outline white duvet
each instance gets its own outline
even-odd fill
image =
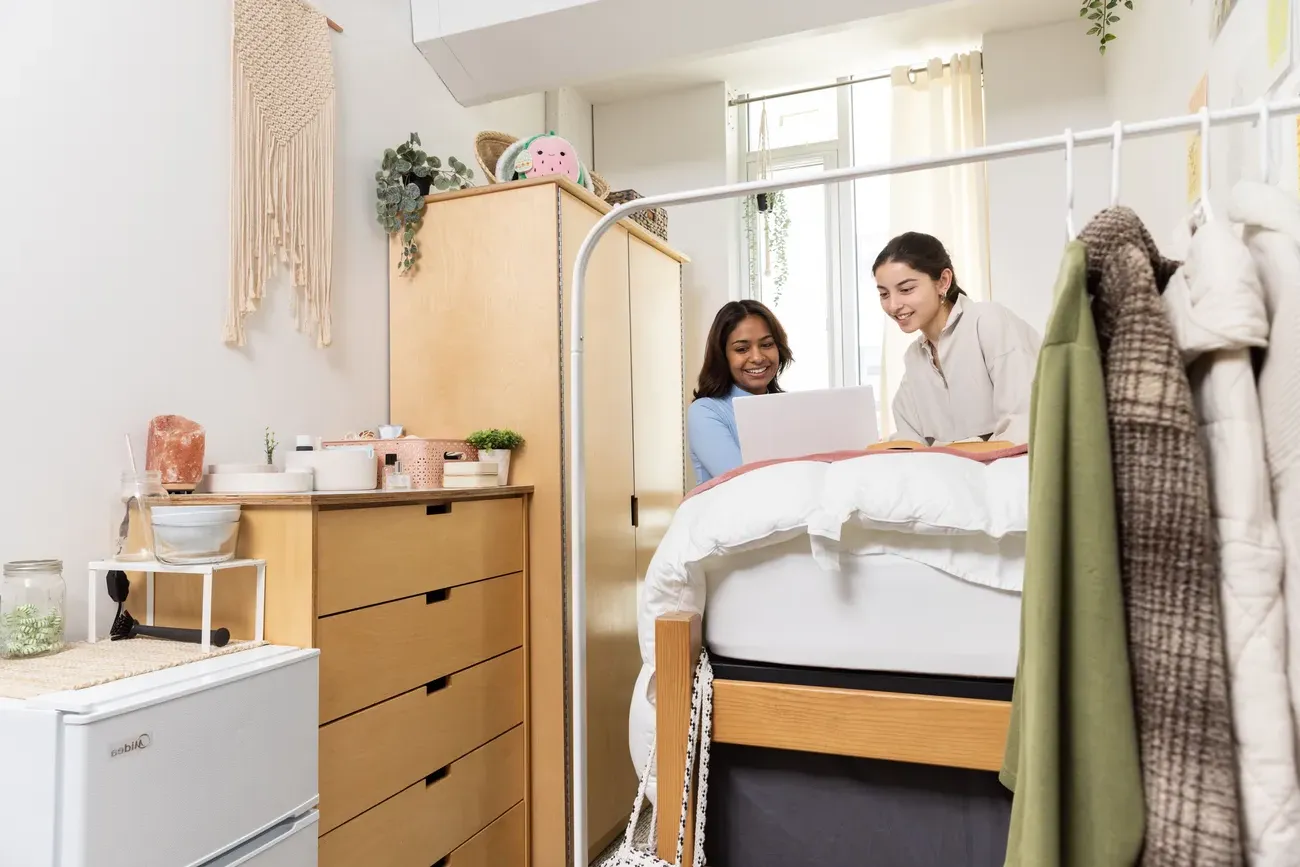
[[[706,570],[712,558],[774,545],[799,535],[809,535],[817,562],[827,569],[837,569],[840,555],[891,554],[923,563],[959,578],[998,589],[1020,592],[1022,584],[1028,497],[1028,459],[1023,455],[985,463],[970,458],[934,453],[878,453],[836,462],[794,461],[755,469],[687,499],[679,508],[649,567],[639,603],[638,630],[643,666],[633,694],[629,728],[632,757],[638,769],[644,766],[654,733],[654,623],[660,615],[675,612],[705,613]],[[850,523],[867,532],[854,532],[852,548],[841,548],[842,529]]]

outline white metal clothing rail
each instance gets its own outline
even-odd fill
[[[1074,148],[1107,144],[1118,150],[1124,140],[1257,121],[1265,128],[1272,117],[1300,115],[1300,98],[1283,101],[1102,128],[978,148],[946,156],[870,166],[850,167],[781,181],[765,180],[645,197],[616,207],[598,221],[579,247],[575,265],[570,308],[571,314],[569,388],[569,477],[567,487],[570,526],[568,554],[572,589],[571,608],[572,657],[571,662],[572,718],[573,867],[587,867],[586,572],[584,380],[583,348],[587,267],[595,247],[604,234],[619,220],[649,208],[699,203],[774,191],[822,185],[1062,150],[1072,157]],[[1261,129],[1261,149],[1267,166],[1267,129]],[[1202,184],[1204,190],[1207,171],[1202,165]]]

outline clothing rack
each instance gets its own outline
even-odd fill
[[[583,349],[587,268],[597,243],[615,223],[633,214],[659,207],[695,204],[777,191],[865,179],[1064,150],[1071,160],[1074,148],[1110,144],[1114,151],[1116,168],[1123,141],[1257,121],[1260,127],[1262,151],[1267,165],[1267,128],[1271,118],[1300,114],[1300,97],[1287,100],[1211,112],[1203,108],[1200,113],[1129,124],[1117,123],[1109,127],[977,148],[949,155],[884,164],[843,168],[781,181],[769,179],[645,197],[615,207],[595,224],[579,247],[575,263],[571,301],[569,414],[569,471],[566,492],[570,521],[568,560],[572,592],[570,601],[572,720],[572,867],[587,867],[586,590],[585,418]],[[1202,147],[1202,189],[1207,191],[1206,147]],[[1112,198],[1118,193],[1117,173],[1112,175]]]

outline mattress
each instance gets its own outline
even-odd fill
[[[707,598],[704,634],[710,653],[734,659],[781,665],[974,677],[1012,678],[1016,673],[1021,595],[956,578],[935,568],[891,554],[844,555],[838,572],[827,571],[814,563],[807,535],[766,548],[732,554],[706,562]]]
[[[802,534],[774,545],[708,557],[698,566],[706,582],[704,640],[711,654],[735,660],[805,668],[934,675],[962,678],[1014,679],[1019,647],[1020,594],[957,578],[936,568],[893,554],[842,554],[838,571],[828,571],[814,561],[809,537]],[[644,664],[634,688],[629,714],[629,747],[636,769],[644,768],[653,745],[655,726],[653,667]],[[652,802],[657,801],[657,782],[653,772],[647,789]]]

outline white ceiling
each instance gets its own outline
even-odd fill
[[[740,93],[824,83],[845,75],[865,75],[979,46],[985,33],[1030,27],[1078,17],[1079,0],[950,0],[819,32],[792,35],[688,60],[677,60],[614,78],[578,83],[577,88],[590,101],[597,104],[724,80]]]

